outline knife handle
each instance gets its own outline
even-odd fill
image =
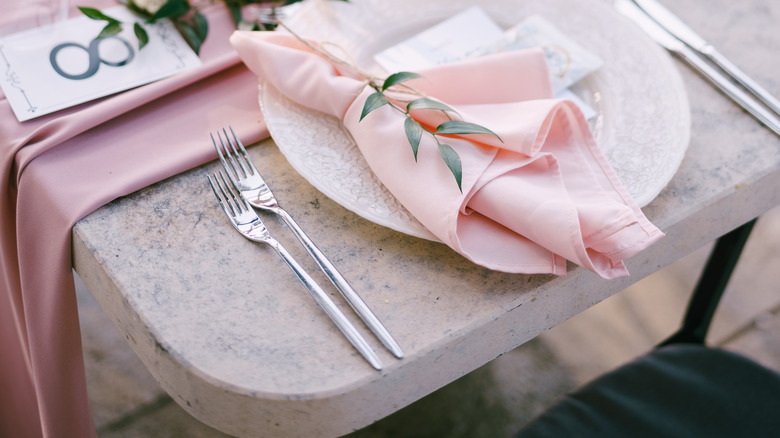
[[[780,102],[765,89],[762,87],[735,65],[719,52],[712,45],[708,45],[699,51],[712,62],[730,75],[734,80],[767,105],[775,114],[780,115]]]
[[[763,124],[777,135],[780,136],[780,121],[773,113],[768,111],[760,105],[761,104],[745,92],[685,45],[674,50],[678,55],[704,77],[709,80],[722,92]]]

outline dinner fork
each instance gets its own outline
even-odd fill
[[[382,363],[371,347],[330,298],[313,279],[294,259],[279,242],[274,239],[256,213],[234,189],[225,177],[224,173],[219,170],[219,178],[216,173],[208,176],[209,183],[220,205],[235,229],[247,239],[269,245],[279,254],[299,279],[307,288],[313,298],[337,326],[350,342],[376,370],[382,370]]]
[[[231,126],[232,140],[223,127],[224,141],[222,134],[218,130],[219,145],[211,133],[211,138],[228,177],[248,203],[256,208],[270,211],[280,216],[291,229],[301,243],[336,287],[345,299],[387,349],[400,359],[404,357],[403,351],[394,339],[371,310],[322,252],[317,247],[294,220],[287,211],[280,207],[274,195],[250,159],[244,146],[235,133]]]

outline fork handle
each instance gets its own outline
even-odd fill
[[[291,229],[297,238],[350,305],[382,343],[393,355],[400,359],[404,357],[404,353],[399,345],[367,305],[336,268],[310,239],[288,212],[279,206],[272,210],[282,218]]]
[[[272,239],[269,243],[280,255],[295,274],[300,281],[304,284],[317,303],[325,312],[341,331],[350,342],[376,370],[382,370],[382,363],[376,354],[366,341],[338,308],[330,298],[313,279],[295,260],[279,242]]]

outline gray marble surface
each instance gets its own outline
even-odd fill
[[[270,248],[246,241],[230,227],[205,183],[207,174],[219,168],[214,162],[110,203],[79,222],[73,230],[74,267],[152,374],[180,405],[203,422],[238,436],[338,436],[370,423],[439,388],[691,252],[730,229],[780,204],[780,140],[678,62],[692,110],[692,136],[687,155],[673,180],[644,211],[668,236],[660,242],[627,262],[632,277],[608,282],[573,266],[566,277],[509,275],[478,268],[440,244],[409,237],[367,222],[321,195],[291,168],[270,139],[253,146],[249,151],[289,211],[337,266],[406,350],[407,358],[398,362],[362,329],[386,365],[382,372],[375,372],[344,339]],[[774,73],[780,68],[780,6],[766,0],[698,2],[685,0],[665,3],[743,69],[779,96],[780,82]],[[317,270],[283,224],[272,216],[263,216],[271,231],[312,274]],[[329,286],[335,301],[346,311],[347,306]],[[326,286],[325,278],[315,273],[315,278]]]

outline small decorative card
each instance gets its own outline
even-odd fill
[[[502,29],[490,19],[481,8],[474,6],[410,38],[375,55],[374,60],[389,73],[404,71],[414,71],[435,66],[462,59],[484,50],[484,47],[494,43],[502,37],[503,33]]]
[[[476,6],[468,9],[374,56],[374,60],[382,67],[390,73],[401,71],[413,71],[466,58],[531,47],[540,47],[544,49],[549,69],[552,86],[556,97],[573,101],[588,119],[596,115],[594,110],[568,88],[579,80],[602,66],[603,61],[574,42],[548,22],[539,16],[531,16],[512,28],[504,31],[488,17],[482,9]]]
[[[600,68],[604,64],[601,59],[589,52],[569,38],[547,21],[538,15],[533,15],[526,18],[522,22],[508,30],[497,40],[487,45],[481,50],[473,53],[474,56],[533,47],[541,47],[545,52],[554,93],[559,93],[590,73]]]
[[[141,21],[121,5],[105,12],[126,24],[122,33],[95,41],[104,23],[80,16],[52,25],[37,28],[0,38],[0,85],[17,118],[21,122],[157,80],[200,65],[200,60],[169,21],[161,20],[153,24],[144,24],[149,36],[149,43],[140,51],[132,29],[132,22]]]

